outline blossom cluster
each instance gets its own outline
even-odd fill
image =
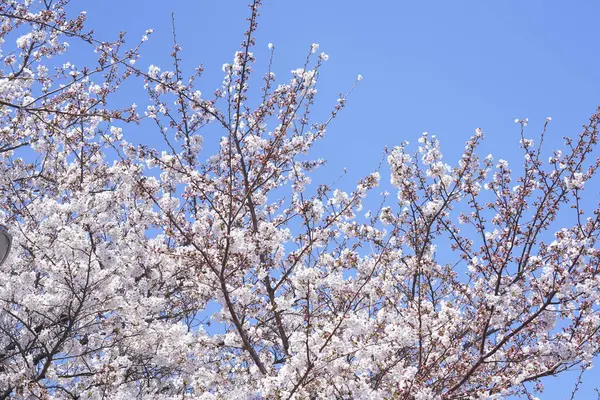
[[[15,249],[0,268],[0,398],[99,399],[497,399],[543,391],[542,378],[576,368],[589,368],[600,347],[600,249],[600,208],[585,212],[580,199],[600,164],[591,159],[597,142],[600,114],[594,114],[582,132],[548,157],[534,140],[523,136],[528,120],[520,120],[523,167],[513,171],[507,161],[478,156],[484,132],[477,128],[456,163],[445,159],[438,138],[423,133],[414,149],[406,142],[386,152],[389,174],[384,166],[343,190],[312,181],[323,160],[310,158],[312,148],[345,106],[349,93],[340,95],[327,120],[314,122],[312,111],[323,64],[329,57],[310,44],[305,64],[277,82],[271,70],[276,48],[270,43],[268,71],[261,77],[255,70],[255,40],[260,2],[253,1],[241,49],[222,70],[224,77],[215,92],[203,95],[196,84],[204,72],[200,66],[187,77],[181,66],[181,46],[173,45],[173,66],[136,67],[141,45],[153,33],[149,29],[135,47],[126,49],[123,35],[112,42],[101,41],[84,29],[85,13],[69,18],[65,1],[0,1],[0,43],[3,65],[0,69],[0,224],[10,227]],[[147,96],[125,107],[112,107],[125,79],[139,85]],[[90,47],[89,65],[76,66],[66,59],[72,41]],[[132,122],[162,139],[162,146],[134,145]],[[389,181],[395,196],[383,194],[378,209],[363,210],[376,189]],[[205,128],[223,133],[216,144],[203,134]],[[251,96],[250,85],[262,81],[258,102]]]

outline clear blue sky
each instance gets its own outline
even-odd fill
[[[327,169],[319,175],[331,182],[346,166],[349,173],[341,185],[350,184],[376,167],[385,145],[394,146],[404,140],[415,142],[423,130],[438,135],[451,160],[455,160],[468,136],[479,126],[487,133],[484,151],[518,163],[522,155],[518,152],[519,128],[512,120],[529,117],[530,136],[535,136],[549,115],[553,118],[549,133],[551,145],[558,144],[563,135],[575,135],[600,103],[598,24],[600,1],[568,1],[474,1],[313,0],[293,1],[265,0],[257,38],[258,70],[264,65],[268,42],[276,44],[276,70],[282,78],[290,70],[300,66],[311,43],[316,42],[331,56],[322,73],[319,108],[325,111],[336,102],[337,93],[350,87],[359,72],[364,77],[345,110],[316,150],[316,155],[329,159]],[[231,61],[245,31],[248,0],[127,0],[75,1],[71,7],[87,11],[89,24],[101,38],[111,38],[120,30],[127,31],[133,45],[148,27],[157,30],[143,51],[138,65],[158,64],[167,67],[171,43],[171,11],[176,15],[179,42],[183,47],[184,65],[190,69],[202,62],[206,69],[205,78],[199,85],[205,94],[220,86],[222,63]],[[569,398],[572,379],[549,379],[543,399]],[[600,382],[600,368],[583,376],[586,383],[576,399],[595,399],[592,381]],[[599,188],[595,187],[587,193],[595,196]]]

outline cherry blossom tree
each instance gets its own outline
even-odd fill
[[[513,172],[506,161],[478,155],[484,133],[477,128],[456,164],[445,163],[436,137],[424,134],[413,149],[406,142],[385,152],[394,194],[383,193],[371,212],[361,209],[369,192],[371,201],[385,167],[362,178],[350,192],[311,183],[311,173],[324,162],[310,158],[311,149],[345,105],[349,93],[341,94],[328,119],[316,122],[311,114],[322,67],[329,57],[311,44],[305,63],[279,82],[272,71],[275,49],[271,44],[268,72],[257,76],[253,51],[261,1],[252,2],[242,45],[230,64],[223,64],[223,85],[208,96],[197,90],[202,67],[187,75],[181,66],[181,49],[175,37],[171,67],[155,66],[143,71],[134,64],[151,30],[133,47],[125,47],[125,33],[112,42],[102,41],[84,28],[85,13],[70,17],[67,0],[0,0],[0,224],[10,227],[14,250],[0,269],[0,399],[222,399],[490,399],[518,396],[531,399],[543,390],[542,378],[575,369],[586,371],[600,350],[600,300],[600,207],[584,212],[581,194],[600,164],[594,157],[600,114],[594,114],[578,135],[566,139],[562,150],[547,151],[542,145],[550,119],[536,139],[526,138],[525,121],[520,121],[522,162]],[[113,106],[125,79],[139,83],[147,95],[125,109]],[[133,144],[127,131],[135,122],[163,138],[160,147]],[[69,63],[69,43],[90,49],[87,67]],[[202,144],[222,131],[215,154],[206,154]],[[570,211],[570,224],[557,226],[557,214]],[[251,94],[250,83],[261,88]]]

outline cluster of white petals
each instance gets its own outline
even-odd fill
[[[213,93],[206,95],[197,88],[202,66],[188,75],[182,69],[180,45],[173,45],[171,70],[153,64],[143,71],[135,66],[143,44],[152,33],[150,29],[132,49],[122,36],[113,42],[100,41],[84,29],[85,12],[70,19],[62,1],[0,1],[0,47],[3,63],[0,69],[0,224],[9,227],[14,246],[0,272],[0,399],[446,399],[495,399],[541,392],[540,379],[574,368],[589,368],[600,347],[600,286],[600,210],[583,211],[581,190],[600,164],[589,159],[598,140],[599,113],[593,116],[583,132],[546,158],[531,139],[521,138],[524,167],[512,171],[505,160],[477,156],[484,133],[478,127],[456,163],[445,160],[437,137],[423,133],[414,152],[406,142],[386,152],[388,167],[366,175],[353,186],[343,179],[343,189],[317,183],[314,172],[325,161],[310,158],[312,148],[346,104],[348,94],[341,95],[324,122],[315,121],[312,112],[322,67],[329,57],[312,43],[305,65],[291,71],[286,81],[276,81],[272,71],[256,78],[253,49],[259,1],[253,2],[242,47],[223,68],[223,81]],[[143,87],[148,97],[129,99],[126,108],[113,103],[125,81]],[[88,45],[90,58],[76,64],[68,61],[68,42],[77,42],[81,60]],[[397,193],[373,203],[374,189],[382,184]],[[156,146],[140,143],[137,124]],[[250,98],[250,84],[262,84],[259,98]]]

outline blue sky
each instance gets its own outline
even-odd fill
[[[347,108],[330,128],[326,137],[316,148],[314,155],[328,159],[328,166],[318,176],[331,182],[347,167],[348,173],[340,185],[349,185],[378,166],[384,146],[394,146],[405,140],[415,143],[423,130],[437,135],[450,161],[456,159],[465,141],[477,126],[487,132],[483,152],[518,163],[522,159],[518,148],[519,128],[512,120],[529,117],[529,136],[536,136],[548,115],[552,117],[548,141],[551,147],[559,146],[561,136],[575,135],[600,103],[600,91],[597,18],[600,12],[600,2],[590,0],[572,1],[393,1],[317,0],[287,1],[265,0],[257,36],[258,71],[264,65],[269,41],[276,45],[275,70],[281,78],[290,70],[300,66],[311,43],[316,42],[331,56],[321,74],[319,109],[325,115],[338,96],[352,85],[358,73],[365,77],[350,98]],[[138,65],[155,64],[168,67],[171,44],[171,12],[175,12],[179,41],[183,48],[184,67],[190,69],[203,62],[206,72],[200,86],[205,94],[220,86],[222,63],[231,61],[245,31],[248,0],[207,1],[109,0],[85,2],[74,0],[72,9],[87,10],[89,24],[101,38],[111,39],[120,30],[127,31],[133,45],[148,27],[156,30],[145,47]],[[570,397],[572,379],[547,379],[544,399],[561,399]],[[586,385],[576,398],[595,398],[592,381],[600,382],[599,370],[588,372],[584,377]],[[598,192],[594,186],[587,194],[594,195]]]

